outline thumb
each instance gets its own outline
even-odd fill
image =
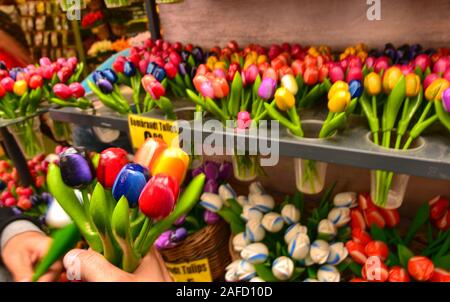
[[[111,264],[100,254],[91,250],[74,249],[68,252],[63,259],[64,267],[66,268],[68,279],[72,281],[102,282],[110,282],[129,281],[130,275]]]
[[[31,262],[26,258],[22,255],[17,254],[19,255],[13,259],[14,263],[14,264],[10,271],[15,281],[20,282],[31,282],[33,274],[33,266]]]

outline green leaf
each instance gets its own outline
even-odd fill
[[[279,281],[273,274],[270,268],[269,268],[263,264],[255,264],[254,267],[257,274],[260,278],[267,282],[275,282]]]
[[[433,263],[436,268],[441,268],[447,270],[447,271],[450,270],[450,254],[446,254],[446,255],[434,258],[433,261]]]
[[[290,281],[294,281],[298,279],[303,273],[305,270],[305,268],[303,267],[298,267],[294,268],[294,270],[293,274],[289,280]]]
[[[311,266],[310,266],[308,267],[307,268],[307,272],[308,278],[313,279],[317,279],[317,272],[315,268]]]
[[[353,261],[351,261],[348,267],[349,267],[353,274],[357,277],[362,277],[361,271],[362,271],[362,266]]]
[[[439,119],[443,126],[445,126],[450,132],[450,114],[445,111],[443,106],[442,102],[436,101],[434,103],[435,105],[436,113]]]
[[[403,242],[404,242],[405,245],[409,245],[410,241],[411,242],[415,235],[418,231],[429,219],[429,207],[428,203],[424,203],[419,209],[416,215],[411,223],[408,231]]]
[[[399,262],[402,267],[407,268],[407,265],[410,258],[414,257],[414,253],[404,245],[400,244],[398,245],[397,246],[398,256]]]
[[[373,240],[377,240],[387,243],[387,240],[385,232],[375,224],[373,223],[371,226],[370,230],[371,236]]]

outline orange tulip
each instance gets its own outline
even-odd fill
[[[175,147],[168,147],[157,157],[155,163],[151,167],[151,174],[154,175],[163,174],[168,175],[172,177],[177,180],[179,184],[182,184],[188,168],[189,164],[189,157],[181,148]]]
[[[160,154],[167,148],[167,144],[161,139],[157,138],[148,138],[144,143],[137,151],[134,157],[133,161],[151,170],[151,168],[156,161]]]
[[[389,94],[394,88],[397,83],[400,79],[403,74],[400,68],[393,66],[386,70],[383,77],[383,87],[385,92]]]
[[[419,76],[413,73],[409,73],[411,74],[406,75],[405,79],[406,83],[406,96],[409,97],[413,97],[417,96],[420,90],[421,81]]]

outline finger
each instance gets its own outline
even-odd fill
[[[89,282],[111,282],[130,281],[130,274],[123,271],[108,262],[103,256],[96,252],[89,250],[74,249],[67,253],[63,260],[69,279],[74,280],[81,280]]]
[[[161,255],[158,250],[154,247],[152,247],[152,249],[157,258],[158,264],[159,262],[160,269],[163,275],[165,283],[166,282],[172,282],[173,280],[168,271],[164,261]]]
[[[39,278],[38,282],[53,282],[59,280],[60,277],[63,269],[63,266],[61,261],[59,261],[57,262],[51,266],[47,273],[46,273],[40,278]]]
[[[8,269],[12,275],[14,280],[17,282],[31,282],[33,274],[33,267],[31,259],[22,253],[18,253],[9,259],[8,264],[9,262]]]

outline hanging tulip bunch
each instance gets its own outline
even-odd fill
[[[163,250],[173,248],[179,245],[189,235],[194,233],[207,226],[216,224],[221,220],[220,216],[213,212],[203,208],[200,204],[197,204],[190,212],[176,220],[171,228],[160,235],[154,244],[158,249]],[[219,194],[223,197],[225,193],[230,195],[235,197],[234,190],[227,184],[231,176],[232,171],[232,167],[230,162],[225,161],[219,164],[211,161],[207,161],[203,165],[188,172],[188,178],[194,178],[201,173],[205,174],[206,180],[203,190],[203,193]]]
[[[342,273],[347,270],[351,261],[347,258],[348,252],[343,243],[349,239],[350,208],[354,203],[347,194],[330,202],[331,188],[323,197],[320,205],[308,218],[305,209],[305,205],[302,194],[298,193],[291,197],[287,196],[283,203],[277,205],[272,197],[266,193],[261,184],[256,182],[250,185],[248,196],[237,196],[237,203],[241,208],[240,217],[235,215],[239,228],[235,227],[234,235],[232,241],[234,251],[240,253],[240,258],[229,265],[225,276],[226,281],[272,281],[305,281],[340,282]],[[213,198],[204,194],[201,198],[201,204],[206,207],[218,206]],[[230,202],[231,211],[236,212],[239,208],[235,209],[231,198],[227,201],[216,197],[221,200],[223,204],[218,213]]]
[[[416,215],[410,224],[408,229],[403,238],[395,228],[399,222],[399,217],[395,210],[386,210],[378,207],[372,203],[369,194],[360,194],[358,200],[358,206],[351,210],[351,240],[347,241],[346,247],[353,262],[352,271],[355,277],[350,281],[355,282],[408,282],[413,281],[450,282],[450,266],[446,258],[450,242],[448,232],[442,232],[438,222],[447,210],[448,202],[445,198],[437,197],[420,207]],[[427,245],[416,255],[409,247],[417,234],[423,228],[427,228]],[[437,228],[435,230],[430,222]],[[352,193],[356,199],[356,193]],[[365,212],[362,216],[361,211]]]
[[[110,147],[91,159],[83,148],[71,147],[60,154],[59,165],[51,163],[47,176],[49,190],[72,220],[81,234],[92,249],[103,254],[107,260],[126,271],[131,272],[135,270],[143,256],[145,256],[157,238],[179,218],[189,212],[199,199],[205,180],[205,174],[200,174],[192,179],[184,190],[179,189],[187,170],[189,159],[188,155],[178,148],[168,147],[163,141],[156,139],[148,139],[136,155],[133,162],[129,162],[129,155],[123,149]],[[81,191],[82,199],[77,198],[76,190]]]

